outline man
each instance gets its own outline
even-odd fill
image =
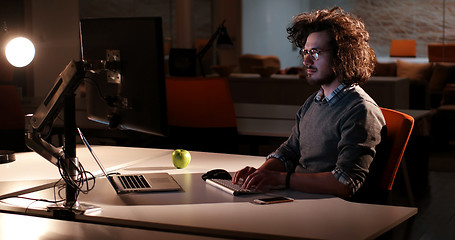
[[[299,14],[287,30],[289,40],[299,48],[306,69],[307,79],[310,84],[317,84],[321,86],[320,90],[308,98],[296,115],[296,123],[289,138],[274,152],[269,155],[260,168],[247,167],[235,173],[233,183],[242,183],[245,188],[263,189],[272,186],[284,185],[295,190],[312,193],[330,194],[346,198],[352,196],[363,184],[376,152],[376,146],[381,142],[381,131],[385,125],[385,121],[377,104],[358,85],[367,81],[373,71],[376,57],[368,42],[369,36],[364,25],[358,18],[337,7],[329,10],[322,10]]]

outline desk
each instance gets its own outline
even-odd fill
[[[391,229],[417,213],[417,209],[413,208],[352,203],[332,196],[309,194],[287,190],[283,190],[277,193],[296,198],[295,202],[263,206],[250,203],[255,196],[234,197],[207,184],[200,179],[201,174],[211,169],[220,168],[233,172],[246,165],[258,167],[265,161],[263,157],[196,152],[192,152],[192,162],[186,169],[176,169],[172,166],[170,150],[100,146],[95,146],[94,150],[109,170],[117,170],[123,173],[140,172],[170,172],[185,191],[180,192],[118,195],[107,184],[105,179],[99,178],[93,191],[80,197],[80,202],[98,205],[102,208],[101,212],[76,216],[77,220],[87,222],[171,232],[186,234],[197,234],[212,237],[271,239],[372,239]],[[0,165],[0,184],[6,184],[10,181],[58,179],[58,172],[54,166],[34,153],[21,153],[16,156],[17,160],[13,163]],[[40,210],[37,202],[14,206],[0,203],[0,210],[24,212],[26,207],[30,207],[26,213],[44,216],[50,214]],[[86,149],[79,146],[77,150],[80,162],[84,165],[85,169],[95,174],[100,172]],[[26,195],[34,197],[49,196],[50,189]],[[17,198],[1,200],[14,204],[20,204]],[[30,170],[40,168],[40,172]]]
[[[215,240],[219,238],[201,236],[158,231],[123,227],[84,223],[80,222],[73,222],[39,217],[5,213],[0,213],[0,220],[1,228],[0,240],[24,239],[31,240],[47,240],[66,239],[64,240],[89,239],[99,240],[106,239],[148,239],[152,236],[158,239],[200,240]]]

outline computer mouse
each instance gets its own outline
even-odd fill
[[[232,180],[232,178],[230,174],[226,170],[222,169],[214,169],[209,171],[203,175],[202,174],[202,178],[205,182],[206,179],[221,179]]]

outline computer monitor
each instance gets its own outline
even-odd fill
[[[167,135],[168,124],[167,119],[166,86],[165,82],[164,67],[162,21],[160,17],[142,17],[138,18],[104,18],[80,19],[80,30],[82,61],[98,72],[96,75],[88,75],[85,81],[88,119],[107,124],[113,128],[129,129],[156,135]],[[99,70],[104,68],[109,70]]]

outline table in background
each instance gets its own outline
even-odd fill
[[[287,75],[275,74],[265,78],[261,77],[257,74],[240,74],[236,73],[230,75],[228,78],[231,92],[234,103],[274,104],[279,105],[302,105],[308,97],[320,88],[316,85],[311,85],[297,75]],[[390,77],[372,76],[362,87],[378,104],[383,107],[395,109],[399,108],[404,109],[409,108],[409,79],[400,77]]]

